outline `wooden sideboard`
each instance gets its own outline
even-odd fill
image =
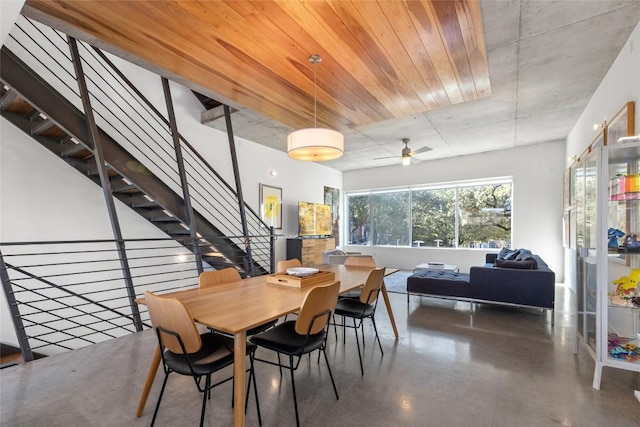
[[[303,266],[309,266],[321,264],[323,263],[323,252],[328,249],[333,249],[336,247],[334,238],[314,238],[302,239],[297,238],[293,239],[287,239],[286,250],[286,259],[292,259],[296,258],[300,260]]]

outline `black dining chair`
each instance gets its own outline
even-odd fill
[[[380,341],[375,321],[375,314],[378,298],[384,279],[385,267],[380,267],[371,271],[361,291],[358,299],[350,298],[342,298],[338,300],[335,310],[335,316],[342,316],[342,321],[343,331],[345,327],[354,329],[355,333],[360,365],[362,375],[364,375],[363,365],[358,334],[358,329],[362,328],[362,339],[364,348],[364,332],[363,321],[367,318],[371,319],[375,333],[375,337],[378,342],[381,353],[384,354]],[[347,325],[346,318],[353,318],[353,325]],[[344,333],[343,335],[343,342],[347,340]]]
[[[172,372],[193,377],[198,389],[203,395],[200,423],[203,427],[206,404],[214,387],[233,379],[233,375],[215,383],[211,384],[211,375],[234,363],[233,339],[213,332],[199,333],[193,320],[184,304],[176,299],[157,296],[147,290],[145,294],[145,303],[148,308],[149,315],[157,336],[160,348],[165,376],[150,426],[154,425],[169,376]],[[254,356],[256,345],[247,343],[247,354],[250,358],[250,364],[246,398],[247,402],[252,381],[255,395],[259,424],[262,425],[259,403],[254,370]]]
[[[274,351],[278,354],[278,363],[257,358],[257,360],[282,368],[286,368],[290,370],[296,420],[296,426],[300,425],[295,385],[294,372],[298,367],[303,355],[318,350],[323,353],[336,398],[339,399],[337,390],[326,353],[326,341],[328,325],[338,298],[340,282],[338,281],[327,285],[314,287],[306,295],[296,320],[287,321],[265,332],[252,336],[250,342],[267,349]],[[279,354],[289,356],[289,365],[280,363]]]

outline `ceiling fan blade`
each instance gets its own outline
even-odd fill
[[[385,159],[396,158],[399,156],[388,156],[384,157],[378,157],[371,159],[374,160],[378,160]]]
[[[411,152],[412,157],[413,155],[422,153],[427,152],[432,150],[433,149],[427,146],[425,146]]]

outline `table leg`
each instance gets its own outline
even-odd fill
[[[388,293],[384,281],[383,282],[381,289],[383,297],[386,307],[390,320],[396,339],[400,338],[398,332],[393,313],[389,299]]]
[[[157,344],[154,353],[149,369],[147,376],[140,399],[138,405],[136,415],[138,417],[142,416],[147,399],[161,360],[160,348]]]
[[[245,423],[245,414],[244,410],[245,406],[246,378],[246,331],[242,331],[234,335],[234,421],[234,427],[244,427]]]

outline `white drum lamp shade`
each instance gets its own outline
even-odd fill
[[[295,131],[288,135],[287,140],[287,152],[289,157],[297,160],[318,162],[332,160],[336,159],[342,156],[344,152],[344,137],[340,132],[329,129],[315,127],[317,122],[317,66],[322,60],[320,55],[314,54],[309,57],[309,62],[314,65],[314,128],[306,128]]]
[[[334,130],[322,128],[307,128],[295,131],[288,135],[287,142],[287,150],[289,157],[297,160],[310,161],[325,161],[337,159],[343,155],[344,149],[344,138],[342,134]]]

